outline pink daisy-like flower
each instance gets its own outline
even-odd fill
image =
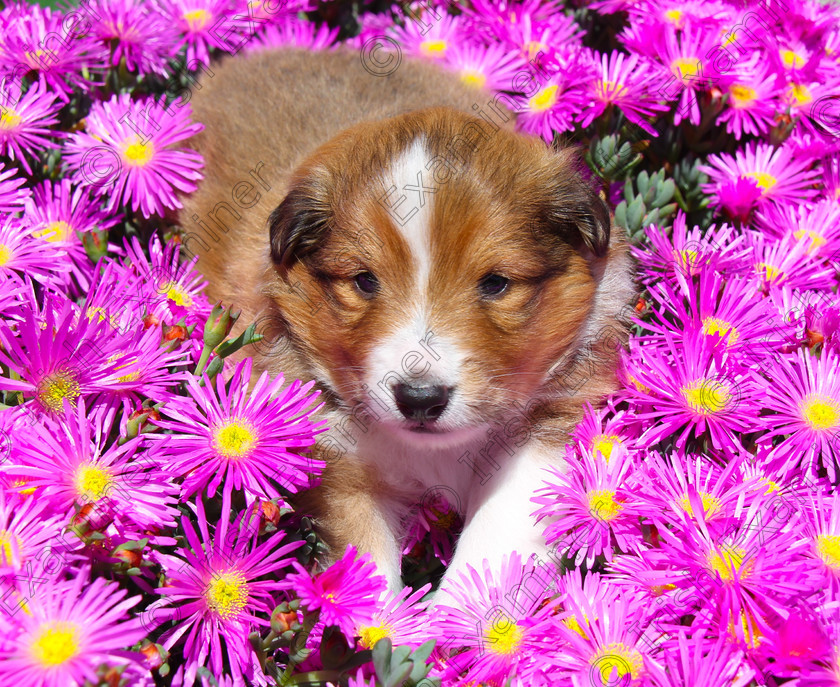
[[[57,291],[65,281],[70,266],[66,259],[66,252],[63,248],[45,242],[35,235],[36,229],[27,225],[23,220],[8,215],[0,221],[0,274],[9,285],[22,284],[24,275]]]
[[[302,19],[295,16],[287,16],[279,23],[271,24],[257,36],[247,44],[246,51],[272,50],[286,47],[305,48],[311,50],[324,50],[334,45],[339,29],[330,27],[325,24],[319,27],[311,21]]]
[[[596,557],[602,555],[609,561],[617,548],[624,552],[637,551],[642,547],[642,538],[639,526],[639,517],[646,514],[634,492],[634,462],[624,453],[614,450],[607,461],[600,452],[597,456],[585,451],[579,460],[567,450],[568,468],[564,473],[554,468],[547,470],[551,477],[531,500],[541,507],[533,513],[539,523],[546,518],[550,522],[545,528],[544,535],[547,545],[556,545],[558,551],[569,558],[574,557],[576,566],[585,561],[590,568]]]
[[[745,687],[753,681],[754,675],[753,671],[744,669],[745,658],[743,652],[724,636],[720,636],[716,639],[706,637],[701,633],[696,633],[689,639],[686,631],[680,631],[676,639],[676,646],[671,646],[663,655],[664,672],[652,676],[652,687]]]
[[[573,430],[574,438],[579,441],[586,452],[602,455],[606,461],[609,461],[613,452],[622,450],[630,452],[637,448],[635,441],[640,432],[637,421],[626,411],[616,411],[609,400],[608,405],[604,409],[596,411],[588,402],[584,407],[584,414],[582,419]]]
[[[439,14],[431,13],[414,18],[410,16],[406,21],[404,26],[393,26],[389,33],[404,47],[406,54],[432,59],[443,59],[451,46],[463,40],[463,17],[447,14],[442,10],[436,10]]]
[[[525,62],[514,52],[499,43],[485,46],[466,41],[452,45],[444,58],[446,66],[457,73],[465,84],[494,92],[512,89],[512,78],[526,67]]]
[[[195,181],[201,179],[202,157],[189,149],[173,149],[173,145],[203,130],[203,124],[189,124],[190,110],[188,105],[175,111],[151,100],[132,101],[127,93],[103,102],[95,101],[86,120],[86,131],[71,134],[65,146],[65,164],[74,182],[92,188],[97,194],[108,197],[110,211],[124,204],[148,217],[154,214],[163,215],[166,209],[183,207],[175,192],[187,193],[196,189]]]
[[[57,113],[61,108],[61,103],[56,103],[58,95],[39,83],[30,87],[25,93],[21,92],[19,85],[6,86],[0,99],[0,154],[20,162],[28,175],[33,173],[27,158],[42,150],[58,147],[53,139],[62,136],[61,132],[50,129],[51,126],[58,123]]]
[[[535,564],[531,558],[523,562],[517,552],[503,558],[500,569],[493,569],[485,559],[481,572],[467,565],[467,570],[448,580],[444,589],[449,598],[434,608],[433,631],[439,637],[437,650],[446,656],[441,660],[447,685],[460,686],[479,684],[505,685],[514,676],[528,685],[547,685],[558,663],[559,630],[555,617],[556,602],[544,603],[555,589],[555,573]]]
[[[29,306],[23,313],[23,318],[14,329],[9,324],[0,322],[0,362],[9,367],[19,379],[0,377],[0,388],[22,391],[27,401],[16,409],[22,412],[63,413],[65,399],[72,405],[82,398],[120,387],[110,379],[118,367],[110,358],[115,352],[116,339],[110,334],[107,322],[80,317],[75,305],[65,297],[52,295],[46,299],[43,312]]]
[[[492,43],[509,43],[531,59],[541,50],[545,52],[549,47],[578,41],[580,29],[571,18],[556,10],[552,1],[538,0],[511,1],[507,0],[475,0],[463,8],[464,15],[472,24],[471,28]]]
[[[156,234],[149,242],[149,257],[147,257],[138,240],[134,238],[125,244],[127,278],[138,285],[139,302],[145,308],[146,326],[161,324],[173,325],[184,319],[186,326],[195,325],[194,335],[200,338],[202,328],[212,309],[203,292],[207,282],[195,268],[198,257],[182,262],[180,258],[180,247],[175,241],[162,245]]]
[[[736,152],[734,157],[726,153],[709,155],[708,164],[699,165],[699,169],[710,176],[710,183],[703,185],[703,191],[718,199],[721,187],[726,183],[741,179],[750,179],[761,192],[755,205],[760,208],[770,202],[797,202],[814,198],[817,192],[812,188],[818,172],[810,169],[811,161],[794,158],[783,147],[775,148],[769,144],[752,142]]]
[[[411,646],[416,648],[428,640],[428,617],[424,614],[429,602],[421,600],[431,590],[431,584],[427,584],[416,590],[405,586],[395,597],[386,592],[387,599],[380,609],[375,612],[372,621],[368,624],[359,624],[353,633],[360,638],[360,645],[371,650],[379,640],[388,637],[394,646]]]
[[[517,96],[518,112],[517,125],[522,131],[541,136],[546,142],[551,143],[555,134],[573,129],[591,101],[587,86],[596,76],[596,67],[590,55],[582,49],[567,49],[562,52],[554,51],[548,57],[540,59],[534,68],[524,96]]]
[[[210,64],[210,50],[220,50],[234,54],[248,42],[249,36],[248,30],[250,26],[249,15],[246,9],[237,11],[232,0],[155,0],[157,9],[167,22],[176,27],[181,36],[177,50],[186,44],[186,63],[190,69],[196,69],[199,63]]]
[[[615,105],[622,111],[629,121],[637,125],[653,136],[657,136],[658,132],[645,118],[658,116],[660,112],[667,111],[668,107],[658,102],[652,95],[653,85],[660,75],[654,72],[648,63],[642,62],[637,54],[626,55],[615,50],[608,55],[600,55],[599,74],[590,89],[590,94],[593,101],[592,107],[585,112],[581,122],[582,126],[587,126],[609,107]]]
[[[840,589],[840,493],[830,496],[818,491],[809,494],[809,507],[805,510],[806,528],[812,544],[810,555],[818,564],[823,574],[823,587],[832,589],[835,595]]]
[[[403,554],[412,553],[418,545],[422,545],[427,536],[432,554],[445,565],[449,564],[453,555],[455,534],[463,527],[462,514],[458,512],[457,505],[450,503],[444,489],[426,492],[422,501],[408,516],[411,520],[408,530],[403,541]]]
[[[808,253],[815,256],[829,258],[840,251],[840,204],[831,199],[821,199],[816,202],[798,205],[772,205],[756,215],[756,222],[763,231],[778,239],[792,238],[795,242],[806,237],[809,241]]]
[[[138,603],[140,596],[125,599],[127,591],[101,577],[91,578],[87,568],[79,570],[73,579],[66,581],[46,581],[36,586],[36,593],[26,601],[27,612],[15,614],[12,623],[0,616],[3,639],[0,643],[0,685],[24,684],[34,687],[66,687],[70,685],[100,684],[97,668],[103,664],[119,667],[142,661],[142,655],[130,653],[124,650],[142,639],[147,634],[139,618],[127,618],[129,610]]]
[[[91,512],[87,517],[100,530],[114,521],[120,532],[127,530],[141,533],[148,529],[164,525],[175,526],[177,511],[173,506],[179,489],[170,483],[155,463],[138,454],[139,439],[129,440],[121,446],[115,445],[107,446],[107,438],[113,425],[115,411],[105,405],[88,410],[81,399],[75,410],[66,404],[64,413],[58,421],[48,418],[33,428],[33,436],[36,440],[20,449],[20,460],[17,464],[0,466],[0,470],[25,480],[28,488],[39,489],[40,498],[47,499],[57,511],[71,514],[74,506]]]
[[[303,607],[309,612],[319,611],[319,621],[328,626],[337,626],[347,639],[354,637],[356,629],[361,626],[373,626],[380,607],[379,600],[386,588],[385,578],[377,573],[369,552],[359,557],[355,548],[350,544],[342,557],[322,572],[312,575],[295,560],[292,564],[298,572],[287,575],[284,585],[300,600]]]
[[[562,671],[556,684],[570,684],[576,687],[606,687],[613,685],[636,686],[642,684],[642,680],[661,674],[661,668],[654,660],[643,642],[638,620],[639,608],[631,608],[630,600],[622,596],[614,595],[594,600],[579,596],[566,596],[564,603],[566,610],[558,617],[562,622],[558,624],[564,644],[564,649],[559,655]]]
[[[226,500],[233,489],[244,489],[251,494],[271,499],[283,497],[276,485],[292,493],[309,486],[313,477],[317,477],[323,467],[322,461],[301,455],[299,451],[315,443],[315,434],[322,429],[310,420],[310,415],[321,407],[310,408],[319,394],[309,394],[313,382],[303,385],[297,380],[284,390],[284,378],[279,374],[272,382],[268,372],[263,372],[249,393],[248,389],[252,366],[251,358],[238,363],[229,382],[217,376],[215,387],[192,376],[187,379],[188,398],[172,397],[160,411],[169,419],[156,423],[177,433],[170,435],[155,435],[154,440],[160,442],[157,454],[173,475],[184,477],[183,489],[184,497],[205,489],[209,498],[221,484]]]
[[[185,684],[194,685],[199,667],[207,667],[217,676],[229,671],[236,685],[244,684],[243,678],[261,686],[270,684],[262,672],[248,638],[251,631],[269,626],[269,618],[276,604],[273,595],[286,584],[278,580],[279,572],[292,562],[291,553],[304,543],[299,541],[281,545],[284,533],[276,533],[263,543],[258,543],[260,519],[243,512],[232,523],[230,506],[223,506],[215,531],[211,536],[202,500],[198,498],[196,505],[198,533],[188,517],[181,518],[186,545],[177,555],[165,557],[163,563],[167,577],[167,585],[154,590],[163,597],[155,606],[154,617],[157,621],[172,622],[176,625],[166,630],[160,641],[167,650],[184,640],[183,653],[186,660]]]
[[[46,499],[24,497],[13,491],[0,487],[0,579],[10,575],[12,582],[19,582],[18,591],[25,593],[27,577],[23,575],[18,576],[26,566],[32,566],[34,560],[44,555],[44,549],[50,549],[56,544],[65,524],[49,505]],[[36,568],[40,576],[45,566],[41,565]],[[32,440],[32,433],[26,432],[26,440]],[[60,568],[51,571],[55,574],[60,573]]]
[[[759,442],[769,442],[773,437],[788,435],[774,450],[775,459],[802,466],[811,465],[814,469],[819,463],[828,470],[831,480],[835,479],[840,461],[840,367],[840,353],[827,348],[818,359],[802,349],[792,356],[777,356],[766,372],[771,381],[767,384],[762,406],[774,412],[768,432],[760,437]]]
[[[661,63],[660,71],[664,80],[658,93],[667,100],[678,100],[677,106],[674,116],[674,122],[677,126],[684,119],[695,125],[699,125],[701,116],[698,98],[699,93],[709,89],[712,82],[720,77],[707,57],[716,46],[717,38],[714,32],[710,32],[706,27],[689,24],[681,32],[668,23],[662,31],[650,37],[652,41],[651,48]]]
[[[99,0],[89,6],[92,17],[92,33],[106,44],[111,46],[111,67],[117,67],[123,59],[127,69],[140,75],[158,74],[168,76],[167,60],[175,54],[175,48],[180,38],[171,22],[166,19],[151,3],[137,3],[130,0]]]
[[[737,274],[745,272],[742,263],[751,250],[746,246],[744,237],[732,225],[722,224],[718,229],[714,224],[704,230],[697,226],[689,230],[686,223],[686,215],[681,211],[677,211],[670,236],[658,226],[652,224],[644,230],[650,246],[643,250],[632,246],[631,251],[645,270],[641,278],[644,284],[656,283],[663,277],[674,283],[678,272],[687,278],[700,274],[701,269]]]
[[[736,74],[725,75],[720,86],[727,96],[726,107],[718,117],[717,124],[726,124],[726,130],[740,140],[744,134],[763,135],[775,124],[774,118],[777,110],[777,102],[778,90],[775,85],[776,75],[768,72],[767,68],[757,65],[753,69],[741,70]]]
[[[707,432],[713,447],[719,450],[737,450],[741,445],[736,433],[760,430],[765,426],[758,416],[760,396],[754,373],[729,356],[723,343],[695,332],[688,334],[679,343],[672,335],[664,334],[660,346],[631,347],[628,373],[631,383],[624,393],[637,408],[636,415],[640,420],[656,420],[647,429],[640,440],[651,444],[679,432],[675,439],[677,447],[683,447],[690,435],[699,438]]]
[[[0,52],[0,73],[22,76],[31,71],[36,71],[44,105],[51,104],[54,98],[47,98],[47,93],[52,93],[66,103],[75,89],[87,94],[96,83],[95,72],[104,71],[107,60],[107,51],[96,38],[83,29],[83,24],[77,13],[65,14],[40,5],[20,3],[12,6],[3,28],[3,48]]]
[[[812,240],[808,234],[797,240],[792,234],[781,240],[776,240],[760,232],[745,232],[747,243],[752,249],[754,269],[762,284],[762,289],[766,292],[772,289],[787,286],[793,289],[810,289],[831,292],[835,286],[834,269],[821,261],[811,252]]]
[[[22,211],[26,202],[31,196],[31,190],[23,185],[27,182],[25,178],[16,176],[16,169],[4,170],[4,164],[0,162],[0,212],[7,213],[18,213]]]
[[[704,266],[700,270],[699,283],[695,280],[688,281],[680,273],[676,275],[677,289],[665,281],[649,285],[649,292],[654,303],[652,320],[643,324],[646,328],[661,335],[669,334],[679,336],[697,332],[704,336],[719,340],[736,355],[752,360],[769,356],[783,344],[794,340],[794,331],[780,322],[770,299],[757,298],[759,284],[755,278],[724,277]],[[651,343],[663,342],[661,336],[651,337]]]
[[[104,230],[114,226],[119,220],[115,217],[110,217],[99,209],[99,204],[91,200],[86,190],[79,188],[73,189],[68,179],[62,179],[54,185],[49,179],[34,188],[32,199],[27,202],[24,218],[33,231],[32,235],[64,251],[69,270],[67,274],[68,278],[72,277],[81,292],[88,292],[94,272],[94,267],[86,253],[77,232],[85,232],[94,229]]]

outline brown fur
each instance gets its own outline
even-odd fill
[[[314,379],[326,397],[328,422],[338,424],[353,414],[355,426],[374,421],[376,412],[362,387],[366,361],[375,345],[409,318],[420,286],[413,282],[415,259],[385,205],[381,174],[421,134],[435,166],[423,172],[428,185],[435,177],[434,210],[431,223],[430,330],[447,334],[466,351],[461,394],[475,401],[477,416],[548,446],[562,444],[581,415],[583,401],[596,402],[614,388],[615,344],[623,341],[622,309],[632,294],[626,245],[598,199],[576,172],[570,151],[550,152],[540,140],[513,133],[510,112],[485,106],[491,97],[424,63],[405,61],[391,77],[377,78],[364,71],[356,53],[315,53],[287,50],[231,59],[213,68],[194,98],[194,115],[207,129],[189,142],[205,156],[207,176],[181,213],[186,251],[201,255],[197,266],[209,280],[208,296],[244,309],[240,328],[256,319],[267,338],[255,359],[257,371],[283,372],[287,378]],[[419,485],[398,483],[352,452],[329,463],[321,487],[307,495],[328,542],[338,553],[350,542],[384,560],[399,554],[382,541],[401,538],[399,517],[377,505],[385,497],[409,507]],[[510,290],[497,300],[477,299],[476,284],[491,271],[511,278]],[[352,283],[361,270],[377,274],[382,289],[374,298],[366,298]],[[208,214],[230,218],[223,201],[241,216],[224,227],[207,221]],[[496,127],[474,116],[478,110],[492,111]],[[572,385],[576,375],[592,376],[579,389]]]

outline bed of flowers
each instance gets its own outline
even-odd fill
[[[840,7],[811,0],[603,0],[575,2],[480,0],[403,5],[295,0],[87,0],[58,9],[11,3],[0,15],[0,686],[132,685],[623,686],[840,685],[840,298]],[[294,379],[252,377],[248,351],[264,342],[253,326],[234,338],[235,309],[208,302],[194,261],[181,259],[176,210],[202,177],[202,159],[183,142],[202,127],[190,117],[189,98],[199,73],[225,54],[289,47],[356,50],[374,79],[413,56],[438,62],[518,111],[518,126],[553,143],[574,143],[631,241],[638,262],[641,298],[628,308],[634,333],[621,358],[622,389],[600,409],[589,408],[566,449],[567,472],[549,472],[533,503],[552,554],[546,561],[511,555],[500,570],[484,566],[452,584],[456,606],[430,606],[431,590],[449,556],[459,515],[441,498],[419,506],[405,553],[406,590],[392,598],[368,558],[351,549],[325,571],[316,562],[322,546],[310,520],[287,501],[316,481],[323,465],[308,454],[322,431],[316,391]]]

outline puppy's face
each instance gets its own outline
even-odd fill
[[[602,202],[574,171],[569,153],[550,152],[541,142],[502,129],[495,132],[477,119],[447,109],[438,108],[352,128],[317,151],[299,168],[288,195],[270,218],[272,259],[294,296],[279,304],[297,344],[322,382],[349,408],[364,408],[371,417],[405,440],[440,446],[457,444],[510,413],[516,400],[524,406],[547,380],[553,364],[573,345],[590,310],[595,289],[590,262],[607,251],[610,219]]]

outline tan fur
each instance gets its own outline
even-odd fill
[[[316,53],[288,50],[231,59],[212,67],[194,98],[194,115],[207,129],[188,143],[204,155],[206,178],[181,212],[186,252],[199,254],[198,269],[209,279],[208,296],[244,309],[239,329],[256,320],[267,337],[255,358],[257,371],[283,372],[287,378],[314,379],[327,400],[326,414],[335,442],[319,442],[315,452],[330,459],[322,485],[304,497],[337,554],[350,542],[393,565],[401,532],[400,512],[408,512],[425,485],[398,480],[352,449],[376,422],[377,411],[362,386],[367,359],[377,344],[409,319],[420,287],[412,281],[417,263],[383,200],[382,172],[420,135],[434,164],[423,172],[436,189],[431,224],[431,269],[428,290],[430,330],[451,337],[464,351],[462,395],[473,400],[483,422],[504,427],[512,442],[536,442],[548,452],[565,442],[586,400],[595,404],[615,386],[616,347],[624,340],[623,308],[633,293],[626,244],[615,226],[605,256],[595,256],[598,239],[589,214],[599,202],[577,175],[570,151],[551,152],[541,141],[512,132],[513,117],[504,108],[487,106],[490,96],[427,64],[407,60],[388,78],[365,73],[356,52]],[[489,272],[506,274],[512,283],[504,297],[491,301],[476,299],[476,284]],[[300,232],[307,240],[317,234],[320,219],[329,218],[310,252],[283,240],[305,215],[315,228]],[[366,299],[353,284],[353,276],[366,269],[377,275],[382,287],[376,298]],[[335,455],[339,427],[354,438],[349,451]],[[269,217],[275,210],[274,257],[270,254]],[[216,209],[227,230],[206,219]],[[221,202],[240,214],[234,221]]]

